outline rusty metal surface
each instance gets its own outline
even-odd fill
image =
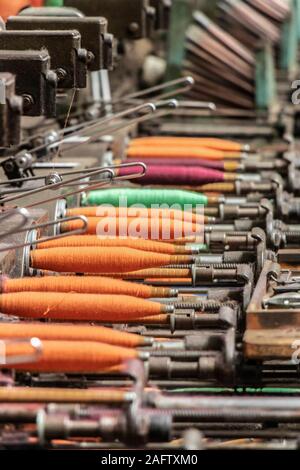
[[[246,313],[246,329],[243,340],[244,346],[244,351],[247,358],[266,360],[270,358],[275,359],[289,359],[293,352],[293,346],[300,338],[300,309],[296,308],[283,308],[270,306],[268,309],[265,305],[266,300],[272,298],[276,293],[276,288],[278,285],[276,279],[283,281],[290,276],[295,276],[299,275],[299,271],[294,271],[288,274],[282,264],[275,264],[270,261],[266,261],[254,291]],[[289,260],[293,250],[287,249],[285,259],[284,254],[285,250],[281,250],[281,262]]]
[[[279,328],[275,328],[275,323],[272,328],[268,329],[258,328],[257,330],[248,328],[244,336],[244,350],[245,356],[249,359],[258,359],[266,361],[269,360],[284,360],[282,359],[292,360],[293,354],[297,353],[297,350],[300,344],[300,327],[296,326],[291,323],[285,326],[280,326]]]

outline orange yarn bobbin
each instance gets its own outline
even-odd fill
[[[76,236],[71,236],[42,243],[37,245],[37,249],[41,249],[61,247],[87,247],[91,246],[98,247],[125,247],[145,251],[150,251],[154,253],[177,254],[187,254],[191,252],[191,249],[181,246],[177,246],[174,244],[164,243],[157,241],[148,240],[133,238],[114,238],[112,239],[100,238],[96,235],[78,235]]]
[[[147,219],[132,217],[119,218],[109,217],[105,218],[97,217],[88,217],[88,226],[85,234],[96,235],[100,238],[103,237],[113,238],[117,236],[135,238],[139,238],[153,240],[170,240],[178,238],[194,236],[201,237],[204,231],[204,225],[177,220],[155,219]],[[61,223],[61,231],[66,232],[76,230],[81,227],[82,222],[78,220],[72,221]]]
[[[165,219],[176,220],[190,222],[199,224],[204,223],[204,216],[201,214],[197,214],[192,212],[175,209],[141,208],[132,206],[130,207],[118,207],[104,206],[100,206],[80,207],[67,209],[66,216],[70,216],[83,215],[89,217],[113,217],[122,218],[127,217],[132,218]]]
[[[31,263],[31,267],[50,271],[84,273],[112,273],[133,271],[141,269],[151,268],[171,264],[178,264],[191,262],[192,257],[188,256],[173,255],[159,253],[145,252],[128,248],[116,248],[86,247],[74,248],[54,248],[39,250],[33,250],[30,255]]]
[[[160,136],[153,136],[149,137],[142,137],[130,140],[129,147],[137,147],[146,145],[151,147],[152,146],[184,147],[185,149],[189,149],[192,147],[201,147],[213,149],[222,151],[227,152],[242,152],[243,148],[241,144],[237,142],[225,139],[211,138],[204,138],[182,137]]]
[[[144,345],[147,339],[142,336],[112,329],[100,326],[84,325],[77,325],[58,323],[45,323],[33,322],[27,323],[23,322],[17,323],[4,323],[0,322],[0,339],[5,339],[26,338],[37,337],[42,340],[78,341],[84,341],[100,342],[113,345],[132,348]]]
[[[117,296],[97,294],[59,293],[47,292],[42,295],[38,292],[20,292],[9,294],[2,294],[0,297],[0,312],[26,318],[36,318],[34,319],[48,318],[57,320],[110,322],[111,323],[115,320],[122,320],[126,321],[127,319],[163,313],[167,310],[166,306],[159,303],[133,297],[121,295]]]
[[[38,360],[25,363],[10,365],[5,367],[19,370],[43,372],[63,372],[70,373],[99,372],[120,366],[124,361],[137,358],[139,353],[134,349],[123,348],[106,344],[92,342],[62,341],[53,341],[43,340],[40,354],[36,356]],[[34,355],[35,351],[29,343],[16,343],[6,343],[6,357],[12,359],[19,356],[29,356]]]
[[[27,277],[16,279],[1,278],[1,287],[3,293],[30,291],[41,292],[74,292],[81,293],[108,294],[127,295],[141,298],[162,297],[166,297],[171,296],[170,289],[158,288],[136,283],[128,282],[107,277],[93,276],[88,277],[82,276],[46,276],[42,277]]]

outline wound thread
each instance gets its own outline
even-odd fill
[[[83,200],[83,205],[91,205],[110,204],[116,207],[122,205],[125,198],[128,207],[134,204],[141,204],[144,206],[149,208],[157,203],[159,205],[166,204],[171,207],[176,203],[182,210],[188,204],[194,207],[197,205],[207,205],[207,199],[206,195],[200,193],[175,189],[157,189],[145,188],[141,189],[133,188],[112,188],[95,191],[91,191]]]
[[[24,291],[47,292],[71,292],[84,293],[103,294],[128,295],[145,299],[157,296],[165,297],[169,297],[169,290],[155,288],[154,292],[150,286],[121,280],[117,280],[113,278],[97,276],[45,276],[43,277],[27,277],[16,279],[11,279],[7,278],[3,284],[3,288],[2,293],[20,292]]]
[[[107,327],[87,325],[77,325],[58,323],[46,323],[32,322],[28,323],[22,322],[23,323],[0,322],[0,335],[1,339],[29,338],[36,337],[42,340],[78,341],[85,341],[100,342],[113,345],[132,348],[134,347],[143,346],[147,339],[142,336],[112,329]]]
[[[69,248],[52,248],[40,250],[32,250],[30,256],[30,264],[32,268],[50,271],[62,272],[89,273],[93,274],[100,273],[106,274],[127,272],[167,265],[182,262],[182,260],[179,255],[173,256],[168,254],[145,252],[128,248],[122,248],[85,247],[75,248],[71,247]]]
[[[146,145],[164,147],[162,146],[181,147],[187,148],[194,147],[201,147],[224,151],[225,152],[243,152],[244,150],[243,146],[240,143],[226,139],[212,138],[178,137],[168,136],[152,136],[148,137],[141,137],[130,140],[130,148],[137,146],[137,147]]]
[[[92,246],[99,247],[125,247],[145,251],[150,251],[154,253],[177,254],[185,254],[191,252],[191,247],[179,246],[174,244],[142,239],[120,238],[107,239],[103,238],[102,239],[95,235],[78,235],[76,236],[68,236],[60,239],[52,240],[37,245],[37,249],[57,248],[64,247],[88,247]]]
[[[19,370],[43,372],[81,373],[86,372],[99,372],[122,365],[123,362],[129,359],[133,359],[138,357],[138,353],[135,349],[127,348],[123,348],[106,344],[92,342],[62,341],[52,341],[44,340],[42,343],[42,348],[39,356],[36,361],[31,362],[8,365],[6,367]],[[13,342],[6,345],[6,357],[12,359],[22,356],[29,356],[34,354],[34,350],[30,344]]]
[[[38,319],[47,318],[56,320],[79,321],[95,321],[112,323],[116,320],[120,319],[125,321],[131,318],[141,316],[156,315],[165,312],[165,306],[158,303],[130,296],[120,295],[89,294],[46,292],[42,295],[38,292],[19,292],[10,294],[2,294],[0,297],[0,309],[2,313],[27,318],[33,318]]]
[[[87,225],[86,234],[92,235],[96,235],[100,238],[129,237],[148,239],[154,239],[161,240],[165,239],[170,240],[183,236],[196,236],[201,237],[204,230],[204,225],[200,224],[176,220],[154,219],[143,219],[127,217],[108,217],[104,219],[99,217],[87,217]],[[65,232],[77,230],[83,225],[79,219],[61,223],[61,232]]]

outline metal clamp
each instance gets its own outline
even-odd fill
[[[48,117],[54,117],[56,110],[56,100],[57,78],[56,73],[52,70],[50,65],[51,59],[47,51],[34,51],[30,50],[22,51],[0,50],[0,72],[10,72],[16,76],[16,93],[23,98],[23,114],[29,116],[37,116],[44,115]]]

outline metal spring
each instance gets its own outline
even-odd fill
[[[236,269],[240,263],[225,263],[217,264],[203,263],[199,263],[201,264],[197,264],[197,268],[202,268],[207,267],[217,269]],[[165,268],[172,269],[190,269],[194,265],[192,264],[185,264],[181,265],[169,265],[165,266]]]
[[[190,269],[192,266],[192,264],[184,264],[180,265],[176,264],[172,264],[170,265],[164,266],[164,268],[173,269]]]
[[[204,301],[194,303],[191,301],[192,302],[185,301],[187,302],[176,302],[172,304],[178,309],[183,309],[187,307],[187,305],[198,310],[201,310],[214,313],[217,313],[219,309],[223,306],[234,308],[236,307],[236,303],[233,301],[225,301],[223,302],[215,300],[202,300]]]
[[[287,241],[300,241],[300,232],[298,231],[286,231],[285,233],[284,231],[284,236],[285,236]]]
[[[171,351],[165,350],[151,350],[151,356],[154,357],[169,357],[175,359],[197,360],[198,360],[201,354],[201,352],[197,350],[195,351],[183,351],[169,350]]]
[[[208,306],[211,308],[207,308],[207,306],[200,302],[195,303],[191,302],[179,302],[173,304],[176,309],[181,309],[183,310],[187,308],[187,305],[190,309],[191,308],[194,310],[199,310],[204,311],[202,310],[210,311],[213,313],[217,313],[221,305],[215,306],[217,305]]]
[[[211,420],[216,419],[216,420],[220,419],[220,411],[218,410],[208,409],[204,410],[198,409],[191,410],[185,409],[174,409],[171,411],[170,409],[170,414],[172,413],[173,418],[176,420],[176,418],[182,420],[182,419],[191,420],[204,420],[206,419]],[[241,419],[245,416],[249,416],[249,418],[253,418],[254,414],[253,410],[246,409],[241,411],[237,409],[232,410],[228,410],[228,414],[235,418],[241,418]],[[255,410],[259,420],[260,415],[259,410]],[[163,411],[168,411],[167,409]]]
[[[220,264],[200,264],[196,266],[199,267],[206,267],[208,266],[214,269],[235,269],[240,265],[236,263],[222,263]]]

